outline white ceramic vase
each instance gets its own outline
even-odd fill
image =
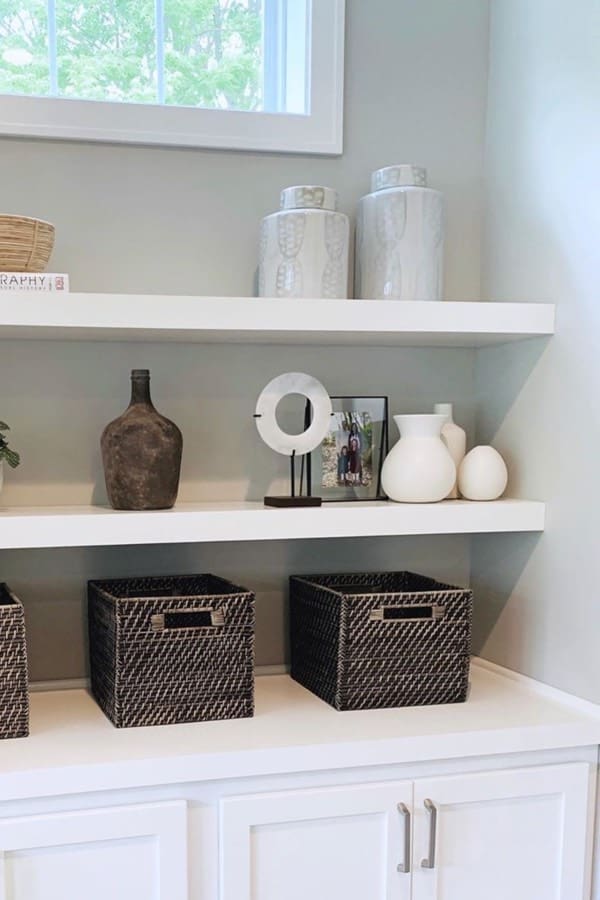
[[[460,466],[458,474],[458,486],[460,493],[465,499],[477,501],[490,501],[498,499],[505,491],[508,480],[508,473],[506,465],[501,455],[492,446],[477,446],[466,455]]]
[[[424,168],[411,165],[395,165],[378,170],[372,174],[371,193],[360,200],[357,214],[355,290],[358,298],[415,301],[442,300],[443,287],[444,215],[443,197],[440,192],[427,188],[427,174]]]
[[[441,430],[447,418],[443,415],[397,415],[393,417],[400,433],[400,439],[385,459],[382,470],[382,486],[389,499],[399,502],[419,503],[438,502],[446,498],[455,483],[456,469],[448,449],[441,439]]]
[[[453,419],[453,407],[451,403],[438,403],[434,405],[434,413],[444,415],[446,419],[441,431],[441,437],[448,449],[455,465],[457,473],[462,461],[466,453],[466,433],[463,428],[456,424]],[[459,495],[456,478],[455,483],[451,491],[448,496],[448,499],[457,499]]]
[[[260,297],[297,298],[344,298],[348,297],[349,218],[337,210],[337,191],[325,187],[305,185],[287,188],[281,194],[281,210],[263,219],[261,228],[258,293]]]

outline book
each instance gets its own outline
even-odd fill
[[[56,273],[4,272],[0,271],[0,291],[5,291],[9,290],[18,291],[66,292],[69,292],[69,274]]]

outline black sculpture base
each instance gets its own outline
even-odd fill
[[[317,507],[322,505],[322,498],[311,496],[266,496],[264,499],[264,505],[270,507],[286,508],[291,507]]]

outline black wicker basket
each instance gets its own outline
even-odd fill
[[[153,577],[88,582],[88,611],[92,694],[107,716],[117,727],[159,725],[253,716],[254,707],[254,594],[213,575],[192,575],[176,577]]]
[[[29,711],[27,657],[25,635],[25,622],[23,606],[5,584],[0,584],[0,739],[23,737],[29,734]]]
[[[343,575],[293,576],[290,580],[291,672],[294,679],[338,710],[349,710],[463,702],[467,697],[469,673],[472,617],[472,592],[408,572]]]

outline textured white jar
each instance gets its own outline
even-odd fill
[[[395,415],[394,420],[400,432],[401,437],[385,459],[382,470],[382,487],[389,498],[394,501],[418,503],[437,502],[445,499],[451,490],[456,480],[456,468],[448,450],[441,438],[441,429],[447,417],[443,415]]]
[[[498,499],[505,491],[508,480],[508,473],[506,465],[501,455],[492,446],[477,446],[466,455],[459,469],[458,476],[458,485],[460,493],[465,499],[477,501],[492,501]]]
[[[357,298],[414,301],[442,300],[443,288],[444,212],[443,194],[427,187],[427,174],[424,168],[411,165],[395,165],[375,171],[372,176],[371,193],[361,199],[358,206],[356,240],[355,293]]]
[[[259,297],[327,298],[346,298],[348,294],[348,270],[350,226],[348,217],[337,211],[337,192],[329,188],[305,185],[283,189],[281,196],[281,210],[263,219],[261,229],[259,270]]]
[[[453,407],[451,403],[438,403],[434,405],[434,413],[444,415],[446,419],[441,431],[441,437],[448,449],[458,472],[458,469],[466,453],[466,434],[465,430],[454,422],[453,417]],[[448,495],[448,499],[458,499],[458,491],[457,482],[455,479],[455,483],[451,491]]]

